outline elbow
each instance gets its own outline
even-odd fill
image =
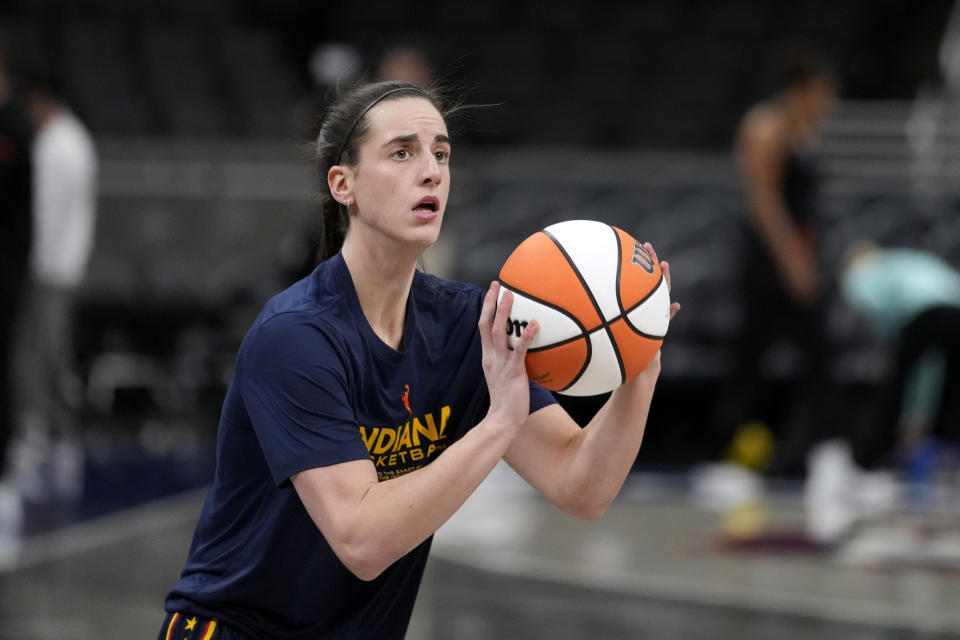
[[[384,569],[376,566],[363,564],[355,564],[353,565],[345,565],[352,574],[360,580],[365,582],[369,582],[374,580],[381,575]]]
[[[568,488],[550,497],[551,502],[567,514],[582,520],[589,521],[597,520],[603,516],[616,494],[604,496],[604,492],[592,492],[588,490],[572,490]]]
[[[608,505],[604,504],[602,505],[594,505],[580,508],[573,513],[574,516],[582,520],[589,521],[594,521],[599,519],[604,515]]]
[[[378,553],[376,547],[368,544],[347,543],[343,542],[336,545],[331,544],[331,547],[344,567],[360,580],[369,582],[380,576],[392,563],[383,557],[383,553]]]
[[[591,501],[593,502],[582,501],[578,502],[571,502],[561,506],[561,509],[570,515],[582,520],[589,521],[594,521],[600,519],[605,513],[611,501]]]
[[[374,580],[381,575],[388,565],[384,564],[380,562],[369,554],[364,554],[355,552],[346,551],[337,553],[338,557],[343,565],[356,577],[362,581],[368,582]]]

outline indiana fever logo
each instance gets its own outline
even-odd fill
[[[451,413],[451,406],[442,406],[439,412],[439,418],[432,412],[411,418],[403,424],[391,427],[374,427],[360,426],[359,430],[364,443],[369,452],[377,470],[379,480],[385,480],[403,475],[424,466],[448,446],[446,431]],[[401,397],[405,407],[412,417],[412,412],[409,405],[409,386],[405,384],[405,391]]]
[[[408,413],[412,416],[412,411],[409,402],[410,388],[408,384],[404,384],[404,391],[401,397],[403,403]]]

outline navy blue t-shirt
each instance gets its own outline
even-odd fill
[[[165,610],[216,618],[258,639],[404,638],[431,542],[427,540],[370,582],[359,581],[336,557],[303,506],[288,478],[301,470],[361,459],[373,459],[381,482],[415,470],[432,461],[484,417],[490,401],[481,365],[481,348],[477,325],[484,292],[477,287],[415,273],[407,307],[401,352],[380,341],[364,317],[346,263],[338,253],[304,279],[268,301],[239,348],[234,376],[226,396],[219,425],[216,474],[200,517],[181,579],[166,599]],[[549,392],[531,382],[531,413],[555,401]]]

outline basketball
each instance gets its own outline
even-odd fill
[[[507,326],[510,344],[514,345],[525,327],[535,318],[541,326],[530,345],[525,362],[529,377],[547,389],[570,396],[591,396],[611,391],[640,373],[658,352],[668,328],[670,303],[668,285],[657,261],[637,240],[622,230],[598,221],[572,220],[551,225],[527,238],[511,253],[500,271],[501,297],[507,288],[515,295]]]

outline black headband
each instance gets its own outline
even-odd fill
[[[367,105],[360,113],[348,131],[338,151],[336,159],[335,165],[340,165],[341,157],[357,126],[367,113],[371,109],[387,97],[393,94],[404,91],[418,93],[429,100],[430,98],[427,93],[415,86],[405,86],[392,89],[382,94]]]

